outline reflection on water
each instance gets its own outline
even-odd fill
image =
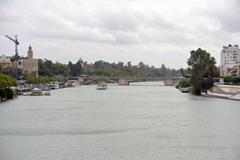
[[[152,160],[167,159],[174,160],[179,159],[200,160],[204,159],[213,160],[219,160],[223,159],[232,160],[240,160],[240,129],[238,124],[240,121],[240,109],[239,102],[219,99],[192,96],[187,94],[182,94],[177,90],[172,87],[165,87],[159,82],[151,82],[149,83],[133,83],[129,86],[123,86],[109,85],[108,90],[102,91],[96,90],[96,86],[82,86],[78,88],[63,89],[52,92],[52,96],[40,97],[19,97],[14,100],[0,104],[0,160],[56,160],[63,159],[74,160],[78,159],[95,160],[105,160],[109,159],[113,160]]]

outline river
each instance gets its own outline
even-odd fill
[[[129,86],[118,86],[112,85],[105,91],[96,90],[96,86],[83,86],[76,88],[69,88],[52,91],[52,96],[32,97],[28,97],[20,96],[14,99],[0,104],[0,160],[224,160],[240,160],[240,102],[228,100],[211,98],[199,97],[181,93],[173,87],[164,87],[158,82],[152,82],[150,83],[136,83]]]

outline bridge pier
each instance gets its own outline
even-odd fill
[[[171,79],[165,79],[164,81],[163,79],[164,86],[174,86],[177,82],[177,80]]]
[[[126,79],[119,79],[118,81],[118,85],[129,85],[129,81]]]

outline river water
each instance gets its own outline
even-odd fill
[[[240,160],[240,102],[220,99],[193,96],[181,93],[173,87],[165,87],[156,82],[154,83],[138,83],[128,86],[109,86],[107,91],[100,91],[96,90],[96,86],[83,86],[76,88],[70,88],[57,90],[52,92],[52,96],[38,97],[20,97],[0,104],[0,160],[224,160]]]

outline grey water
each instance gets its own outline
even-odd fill
[[[240,102],[228,100],[194,96],[181,93],[173,87],[168,87],[162,86],[158,81],[153,83],[136,83],[129,86],[120,86],[114,85],[108,86],[108,90],[102,91],[96,90],[96,86],[82,86],[75,88],[69,88],[53,91],[51,96],[33,97],[28,97],[20,96],[14,99],[0,104],[0,160],[162,160],[240,160]]]

